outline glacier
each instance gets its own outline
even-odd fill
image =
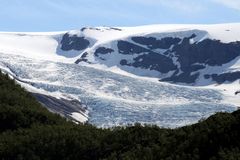
[[[230,112],[236,110],[236,106],[232,104],[221,103],[224,97],[222,93],[216,90],[199,87],[195,87],[176,85],[167,83],[144,79],[140,77],[131,77],[95,68],[66,63],[32,59],[21,56],[1,53],[0,56],[0,68],[7,70],[10,74],[18,77],[24,83],[37,89],[41,89],[50,93],[61,93],[61,96],[73,97],[81,101],[87,107],[89,114],[88,122],[99,127],[110,127],[120,125],[127,125],[135,123],[151,124],[155,124],[162,127],[168,127],[173,128],[195,123],[217,112],[225,111]],[[29,87],[25,85],[26,89]]]
[[[90,123],[99,127],[110,127],[137,123],[157,125],[161,127],[174,128],[192,124],[204,119],[217,112],[232,112],[240,107],[239,94],[233,94],[240,90],[239,76],[240,66],[240,51],[238,52],[240,45],[240,24],[235,24],[197,25],[155,25],[132,27],[86,27],[79,30],[43,33],[22,33],[0,32],[0,69],[9,75],[30,92],[43,94],[60,99],[78,100],[88,110],[84,111],[80,107],[78,111],[72,112],[66,108],[68,115],[77,121]],[[160,81],[169,78],[174,78],[178,76],[182,78],[195,76],[191,82],[181,81]],[[219,56],[212,56],[208,57],[211,53],[218,54],[219,50],[215,49],[215,45],[222,47],[225,51]],[[197,56],[192,56],[191,49],[199,52]],[[211,51],[205,49],[207,45],[212,45]],[[217,79],[222,83],[216,83],[213,78]],[[158,62],[165,63],[170,65],[164,66]],[[188,55],[191,59],[185,58],[184,54]],[[201,55],[205,51],[210,53]],[[194,68],[188,70],[189,66]],[[156,57],[159,61],[155,62]]]

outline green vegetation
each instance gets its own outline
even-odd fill
[[[231,160],[240,159],[240,110],[231,114],[227,113],[219,113],[197,124],[176,129],[162,129],[156,126],[142,126],[138,124],[134,126],[124,127],[118,127],[110,129],[99,129],[90,125],[77,125],[55,114],[49,112],[44,108],[28,93],[7,76],[0,73],[0,160],[12,160],[16,159],[23,160],[58,160],[62,159],[69,160],[73,159],[90,160],[100,159],[119,160],[132,160],[136,159],[143,160],[196,160],[200,159],[205,160],[209,159],[214,160],[222,159],[225,160]]]

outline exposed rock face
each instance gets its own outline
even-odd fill
[[[178,69],[177,73],[181,70],[183,73],[179,75],[174,74],[174,75],[168,78],[162,80],[167,81],[177,82],[190,83],[194,83],[198,77],[199,73],[193,73],[195,72],[203,69],[207,67],[208,66],[221,66],[225,64],[230,62],[240,55],[240,42],[227,43],[227,44],[219,42],[221,41],[207,39],[202,41],[198,43],[190,44],[189,40],[191,40],[188,38],[184,38],[180,44],[175,45],[171,51],[167,51],[170,55],[170,53],[174,54],[175,57],[178,57],[176,62],[179,62],[180,66]],[[229,80],[229,81],[233,81],[237,79],[238,79],[236,74],[233,74],[235,78],[225,77],[228,75],[224,74],[225,79],[223,76],[213,76],[212,79],[218,83],[222,83]],[[233,75],[232,73],[229,75]]]
[[[185,71],[190,69],[193,64],[200,64],[212,66],[220,66],[229,62],[234,59],[238,56],[240,55],[240,42],[229,43],[227,44],[219,42],[221,41],[207,39],[202,41],[198,43],[190,44],[189,42],[189,38],[184,38],[182,42],[182,43],[179,44],[174,46],[172,50],[178,58],[179,63],[180,62],[181,66],[181,70]]]
[[[214,81],[220,84],[226,82],[233,82],[239,79],[240,79],[240,71],[236,71],[238,72],[232,72],[220,74],[205,75],[205,78],[208,79],[210,78]]]
[[[77,64],[81,62],[88,62],[87,58],[86,58],[88,54],[87,52],[84,52],[81,57],[81,58],[76,61],[75,63]],[[89,61],[89,63],[90,63],[90,62]]]
[[[158,71],[162,73],[166,73],[170,71],[178,69],[177,68],[177,66],[173,63],[172,59],[164,55],[162,55],[160,54],[150,50],[134,44],[126,41],[118,41],[117,47],[118,45],[118,50],[119,54],[128,55],[138,54],[140,55],[134,58],[133,57],[133,61],[127,61],[126,59],[122,59],[120,62],[121,65],[134,66],[132,67],[154,70]]]
[[[61,42],[61,49],[65,51],[73,50],[77,50],[78,51],[86,49],[90,44],[90,42],[86,39],[84,38],[86,37],[79,37],[76,35],[71,35],[67,33],[63,35]]]
[[[76,113],[78,113],[84,116],[86,116],[85,113],[87,108],[80,102],[76,100],[59,99],[58,99],[54,97],[37,93],[32,93],[32,94],[40,103],[51,111],[55,113],[57,113],[72,120],[77,121],[71,117],[71,114],[75,112]]]
[[[114,52],[114,50],[110,48],[100,47],[99,48],[98,47],[94,53],[95,56],[99,57],[99,54],[106,54]]]

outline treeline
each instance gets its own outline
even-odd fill
[[[218,113],[204,121],[197,124],[176,129],[163,129],[156,126],[142,126],[138,124],[134,126],[122,127],[117,127],[109,129],[99,129],[89,124],[79,125],[73,123],[55,114],[51,113],[37,102],[31,95],[18,85],[6,75],[0,73],[0,160],[62,160],[96,160],[100,159],[119,160],[206,160],[235,160],[240,159],[240,110],[231,114],[227,113]]]

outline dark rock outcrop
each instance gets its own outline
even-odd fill
[[[120,63],[122,65],[132,66],[137,68],[141,68],[159,71],[159,72],[164,73],[166,73],[170,71],[178,69],[177,68],[177,66],[173,63],[172,59],[166,56],[155,52],[150,50],[134,44],[126,41],[118,41],[118,45],[117,43],[118,49],[120,54],[129,55],[138,54],[142,54],[133,59],[133,63],[132,61],[128,62],[127,60],[121,60]]]
[[[81,62],[88,62],[88,59],[86,58],[88,54],[87,52],[84,52],[81,57],[82,58],[77,59],[75,62],[75,64],[77,64]],[[90,62],[89,61],[89,63],[90,63]]]
[[[32,94],[40,103],[51,111],[55,113],[57,113],[66,117],[70,119],[74,119],[70,116],[73,112],[77,112],[83,115],[84,117],[83,113],[87,111],[85,110],[87,109],[83,104],[76,100],[69,100],[61,98],[62,99],[58,99],[54,97],[47,95],[36,93],[32,93]]]
[[[171,52],[174,52],[176,57],[178,57],[178,61],[181,65],[181,70],[183,71],[187,71],[191,65],[196,64],[194,63],[212,66],[220,66],[229,62],[233,60],[238,56],[240,56],[240,42],[225,43],[219,42],[221,41],[207,39],[202,41],[198,43],[190,44],[189,42],[189,38],[184,38],[182,42],[182,43],[179,44],[174,46]]]
[[[221,84],[225,82],[233,82],[239,79],[240,79],[240,71],[236,71],[238,72],[232,72],[220,74],[205,75],[203,76],[207,79],[211,78],[211,79],[219,84]]]
[[[100,53],[101,54],[106,54],[114,52],[114,50],[110,48],[100,47],[95,50],[94,55],[98,57]]]
[[[73,50],[77,50],[78,51],[86,49],[88,46],[89,48],[90,42],[84,37],[79,37],[76,35],[70,35],[67,33],[63,35],[61,42],[61,49],[65,51]]]

